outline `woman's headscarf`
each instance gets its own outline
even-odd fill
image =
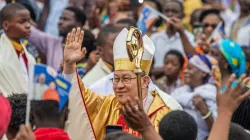
[[[208,83],[214,83],[214,81],[212,75],[214,75],[219,81],[221,78],[221,74],[219,69],[217,60],[207,55],[201,54],[196,54],[198,55],[194,55],[190,57],[189,56],[189,61],[187,61],[202,71],[208,74],[207,75],[205,78],[204,83],[210,82]]]
[[[217,48],[220,51],[227,61],[231,69],[231,72],[236,74],[237,78],[238,78],[243,74],[245,73],[246,69],[246,61],[244,53],[240,45],[233,41],[229,40],[221,40],[218,44],[213,47]]]

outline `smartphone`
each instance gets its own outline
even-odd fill
[[[122,132],[122,126],[114,125],[107,125],[106,128],[106,135],[110,133],[117,132]]]

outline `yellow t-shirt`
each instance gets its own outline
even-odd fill
[[[191,26],[189,25],[190,17],[192,13],[195,9],[202,8],[202,4],[201,0],[184,0],[184,7],[185,19],[184,17],[183,21],[185,28],[186,29],[190,31],[191,31]]]

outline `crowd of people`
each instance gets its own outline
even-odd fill
[[[109,140],[231,140],[250,140],[250,20],[250,0],[109,0],[0,0],[0,107],[0,139],[5,140]],[[59,95],[56,99],[49,95],[45,98],[41,96],[48,87],[45,83],[47,79],[44,74],[39,75],[36,91],[29,91],[31,67],[35,64],[45,64],[55,70],[73,85],[63,107],[59,106]],[[137,28],[146,5],[166,17],[159,16],[150,24],[140,40],[143,51],[141,58],[134,60],[128,50],[128,38],[130,31]],[[34,100],[29,99],[28,92],[35,92]],[[52,83],[53,91],[57,88],[55,83]],[[140,61],[140,72],[136,67]],[[140,88],[141,96],[137,95]],[[27,109],[30,106],[30,115]],[[137,75],[141,72],[141,77]]]

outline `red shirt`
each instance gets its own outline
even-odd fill
[[[64,130],[58,128],[54,128],[50,127],[52,128],[39,128],[34,131],[34,132],[36,139],[37,140],[70,140],[69,136],[68,135]]]

